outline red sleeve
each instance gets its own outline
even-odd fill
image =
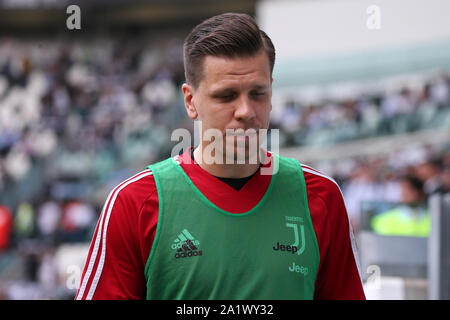
[[[315,299],[326,300],[343,300],[347,299],[356,300],[365,299],[365,296],[359,270],[357,263],[357,250],[341,191],[336,183],[332,179],[309,167],[302,165],[306,183],[309,209],[319,246],[320,256],[320,263],[315,288]]]
[[[158,215],[157,194],[153,176],[150,170],[146,170],[124,181],[111,191],[105,203],[92,239],[76,298],[84,300],[95,299],[145,299],[145,285],[144,268],[154,237]]]

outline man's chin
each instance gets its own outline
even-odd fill
[[[256,164],[258,155],[260,148],[260,146],[256,144],[251,145],[250,143],[244,143],[240,144],[228,145],[226,150],[224,150],[225,157],[226,163],[241,164],[245,163],[246,164]]]

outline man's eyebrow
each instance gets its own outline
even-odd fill
[[[238,88],[234,87],[223,87],[221,88],[216,88],[211,90],[210,94],[212,95],[216,95],[230,92],[234,92],[238,90]],[[251,90],[265,90],[269,88],[269,86],[267,85],[259,84],[252,86]]]
[[[256,85],[251,89],[259,89],[257,90],[262,89],[266,89],[270,86],[266,85],[264,85],[260,84],[262,85]]]
[[[213,96],[218,96],[224,94],[232,93],[236,91],[236,89],[231,87],[227,87],[225,88],[220,88],[211,90],[210,95]]]

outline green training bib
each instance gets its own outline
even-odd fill
[[[305,181],[300,164],[294,159],[274,155],[279,161],[279,171],[271,177],[270,184],[264,196],[257,205],[248,212],[237,214],[227,212],[219,208],[205,197],[192,182],[177,162],[172,157],[147,167],[152,170],[156,184],[159,202],[159,214],[156,235],[145,269],[145,275],[147,283],[147,299],[194,299],[235,300],[254,299],[262,300],[283,299],[313,299],[316,277],[320,259],[319,250],[308,207]]]

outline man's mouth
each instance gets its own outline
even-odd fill
[[[255,141],[258,137],[258,131],[254,129],[249,129],[244,131],[243,129],[239,129],[237,130],[227,131],[226,135],[230,141],[230,142],[233,141],[238,142],[238,147],[240,141],[246,145],[250,143],[250,141]]]
[[[240,137],[252,137],[257,135],[258,131],[256,129],[250,128],[252,129],[243,130],[245,129],[226,129],[226,135]]]

